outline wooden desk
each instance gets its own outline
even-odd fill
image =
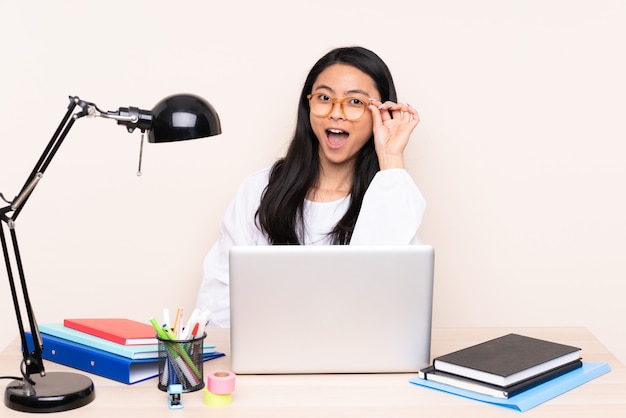
[[[79,409],[58,414],[86,418],[186,416],[191,417],[326,417],[392,417],[514,417],[521,413],[409,384],[408,380],[417,374],[381,374],[377,375],[276,375],[268,376],[238,375],[231,406],[211,408],[203,404],[203,392],[199,391],[183,395],[184,409],[172,411],[167,406],[167,394],[157,389],[155,378],[130,386],[90,374],[96,388],[96,399],[90,404]],[[524,417],[595,417],[626,417],[626,368],[585,328],[447,328],[433,330],[432,357],[436,356],[512,332],[548,339],[581,347],[585,362],[608,362],[612,368],[611,372],[524,413]],[[20,353],[18,338],[0,354],[0,375],[19,374]],[[210,329],[207,340],[217,344],[219,351],[229,352],[228,330]],[[229,368],[229,356],[204,363],[205,371]],[[3,405],[2,417],[24,417],[25,413],[12,410]],[[71,369],[46,360],[46,371],[67,371]],[[9,382],[2,381],[3,392]]]

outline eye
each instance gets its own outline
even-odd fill
[[[348,98],[346,101],[349,106],[360,107],[364,106],[366,105],[365,101],[355,97],[350,97],[352,98]]]
[[[323,93],[319,93],[314,96],[318,101],[323,102],[329,102],[332,100],[331,97]]]

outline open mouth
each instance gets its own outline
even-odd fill
[[[349,136],[349,133],[339,129],[326,129],[326,135],[328,142],[331,147],[338,147],[344,144]]]

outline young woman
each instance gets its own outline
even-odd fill
[[[417,111],[407,104],[398,103],[392,76],[386,64],[373,52],[361,47],[347,47],[331,50],[312,67],[300,95],[296,129],[286,155],[271,167],[250,175],[242,184],[221,223],[218,239],[205,258],[204,275],[197,299],[197,308],[211,310],[211,323],[215,326],[229,327],[229,277],[228,254],[231,247],[237,245],[382,245],[386,244],[405,245],[418,242],[416,235],[425,207],[425,202],[418,188],[404,168],[403,154],[411,133],[419,122]]]

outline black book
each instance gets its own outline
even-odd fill
[[[419,371],[419,377],[428,380],[434,381],[467,390],[499,398],[507,399],[515,395],[539,385],[582,366],[582,361],[579,359],[536,376],[512,385],[505,387],[486,383],[445,372],[437,370],[432,366],[426,368]]]
[[[433,365],[436,370],[445,372],[482,382],[504,387],[518,383],[564,365],[580,359],[581,348],[515,334],[509,334],[504,336],[438,357],[434,359]]]

